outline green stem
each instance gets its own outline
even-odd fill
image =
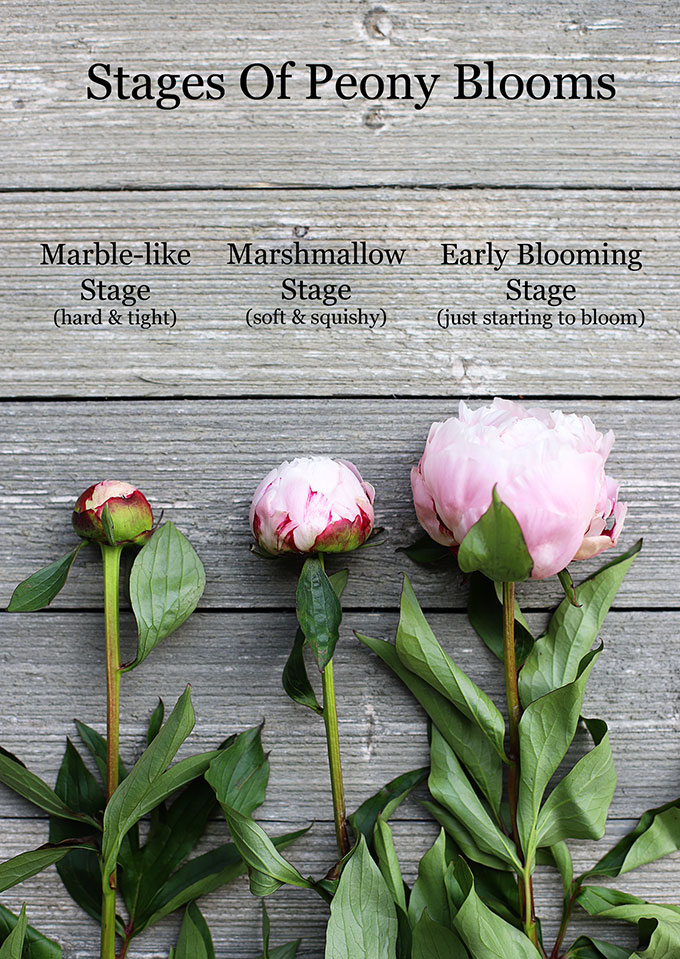
[[[322,674],[323,712],[326,734],[328,753],[337,845],[339,858],[344,858],[350,850],[347,824],[340,753],[337,711],[335,695],[332,659],[324,669]]]
[[[513,837],[520,857],[524,860],[517,824],[517,810],[520,767],[519,726],[521,715],[515,647],[515,582],[503,582],[503,618],[505,682],[509,730],[509,763],[508,783],[509,803]],[[530,864],[526,863],[520,882],[520,898],[524,917],[523,921],[526,934],[540,953],[544,955],[538,939]]]
[[[101,548],[103,564],[106,650],[107,697],[107,803],[118,786],[119,748],[120,674],[119,613],[119,594],[120,560],[123,547],[101,543]],[[103,881],[102,919],[101,932],[101,959],[115,959],[116,875],[115,871]]]

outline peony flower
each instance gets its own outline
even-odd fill
[[[124,482],[112,480],[105,480],[91,486],[80,495],[75,505],[72,520],[74,528],[81,537],[101,542],[109,542],[102,520],[102,513],[107,506],[113,527],[113,540],[117,543],[140,543],[147,539],[153,527],[153,516],[151,507],[142,493],[133,486]]]
[[[255,492],[250,509],[250,525],[258,545],[272,554],[350,551],[363,544],[371,533],[374,520],[373,502],[375,489],[364,481],[356,467],[350,462],[323,457],[309,457],[283,463],[266,476]]]
[[[510,401],[495,399],[491,405],[473,411],[461,402],[458,416],[432,425],[422,458],[410,475],[417,517],[432,539],[455,550],[490,505],[493,487],[518,521],[533,562],[532,578],[541,579],[563,570],[572,560],[591,557],[616,544],[623,525],[627,505],[618,502],[618,484],[605,475],[605,464],[614,440],[614,433],[599,434],[589,418],[537,408],[527,409]]]

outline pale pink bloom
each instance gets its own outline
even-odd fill
[[[375,489],[364,481],[356,467],[349,462],[325,457],[308,457],[283,463],[267,475],[257,488],[250,507],[250,525],[257,544],[270,553],[342,552],[354,549],[363,544],[371,533],[374,520],[373,502]]]
[[[489,406],[472,411],[461,401],[458,416],[432,425],[422,458],[411,474],[415,509],[421,525],[434,540],[455,550],[468,532],[490,506],[494,485],[500,498],[517,518],[534,565],[531,577],[541,579],[563,570],[572,560],[591,557],[616,544],[626,513],[626,505],[617,501],[619,485],[605,475],[605,464],[615,438],[611,431],[603,435],[596,430],[589,418],[537,408],[528,410],[518,404],[498,398]]]

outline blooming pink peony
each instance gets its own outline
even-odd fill
[[[375,489],[369,484],[364,482],[357,468],[349,462],[322,457],[310,457],[284,462],[265,477],[255,492],[250,509],[250,525],[258,545],[272,554],[349,551],[363,544],[371,533],[374,520],[373,502]]]
[[[411,477],[416,512],[421,525],[435,541],[455,549],[489,507],[495,485],[500,498],[517,518],[533,563],[532,578],[542,579],[562,570],[573,560],[591,557],[616,544],[626,513],[627,505],[617,502],[619,485],[605,475],[605,463],[615,437],[611,431],[603,435],[596,430],[589,418],[542,409],[527,409],[515,403],[496,398],[491,405],[472,411],[461,401],[458,417],[432,425],[424,452]]]
[[[105,480],[90,487],[80,495],[75,505],[72,520],[74,528],[81,537],[107,543],[107,538],[101,518],[104,507],[108,506],[112,522],[115,541],[119,543],[139,543],[148,538],[153,526],[153,516],[151,507],[142,493],[129,483],[113,480]]]

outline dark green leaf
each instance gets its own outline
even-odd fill
[[[422,857],[418,866],[418,875],[412,890],[408,906],[408,916],[413,929],[426,909],[431,919],[448,927],[451,922],[451,917],[445,879],[447,867],[446,835],[442,829],[435,843]]]
[[[140,664],[159,643],[182,625],[196,607],[205,587],[205,572],[202,564],[188,539],[169,522],[158,528],[136,557],[130,576],[130,599],[138,627],[138,647],[136,659],[126,668],[131,669]]]
[[[291,699],[299,704],[311,709],[321,716],[324,712],[318,701],[309,679],[304,659],[304,650],[305,638],[302,630],[298,627],[292,649],[283,671],[282,678],[282,684],[285,691]]]
[[[141,756],[126,779],[120,784],[109,801],[105,812],[102,848],[103,863],[102,874],[108,877],[115,867],[119,849],[126,833],[143,816],[170,794],[198,776],[203,762],[206,769],[214,754],[207,754],[203,757],[189,757],[169,769],[167,768],[193,727],[195,719],[188,686],[157,737]]]
[[[431,735],[431,770],[428,782],[431,793],[435,800],[457,819],[474,839],[476,846],[481,852],[499,859],[521,872],[522,866],[513,842],[505,834],[498,823],[494,821],[475,791],[454,752],[434,726]],[[439,917],[433,914],[434,920],[441,921]]]
[[[85,822],[98,829],[100,825],[91,817],[77,812],[69,808],[49,786],[36,775],[29,770],[18,760],[3,750],[0,754],[0,781],[21,796],[40,808],[52,815],[81,822]]]
[[[398,547],[397,552],[403,552],[414,562],[420,565],[433,565],[453,560],[453,554],[449,548],[435,541],[425,533],[417,539],[414,543],[406,547]]]
[[[297,955],[298,950],[301,943],[300,939],[296,940],[274,948],[269,950],[267,959],[294,959]],[[265,955],[261,954],[255,959],[265,959]]]
[[[616,784],[616,776],[606,724],[600,720],[584,720],[595,744],[594,748],[577,762],[567,775],[554,788],[539,813],[537,825],[537,845],[549,846],[568,838],[598,840],[604,835],[607,814],[612,800]]]
[[[158,704],[152,713],[150,719],[147,734],[147,746],[151,744],[158,734],[162,725],[164,718],[164,704],[163,700],[159,698]]]
[[[637,924],[641,931],[646,928],[647,948],[634,954],[637,959],[668,959],[680,954],[680,907],[650,903],[613,889],[600,887],[583,887],[576,901],[590,914],[601,918],[621,920]]]
[[[634,829],[620,840],[586,875],[616,877],[680,849],[680,799],[645,812]]]
[[[93,729],[80,721],[76,720],[76,726],[81,739],[95,760],[98,769],[103,783],[106,783],[107,775],[107,747],[105,738]],[[121,782],[127,777],[127,770],[119,758],[118,768],[119,770],[119,782]]]
[[[339,637],[339,628],[342,616],[340,601],[325,571],[321,560],[315,556],[310,556],[305,562],[299,578],[296,597],[298,622],[316,659],[318,668],[322,671],[331,659]]]
[[[61,959],[62,955],[61,947],[55,942],[46,938],[29,925],[25,934],[23,955],[21,959]],[[4,907],[0,905],[0,942],[4,943],[18,922],[18,917]]]
[[[362,834],[372,850],[374,828],[379,816],[385,821],[389,820],[395,811],[407,797],[420,783],[424,782],[429,771],[426,766],[400,775],[388,783],[375,794],[368,799],[352,814],[348,818],[355,834]]]
[[[536,826],[540,807],[546,787],[565,755],[575,733],[590,672],[600,651],[596,650],[584,657],[579,667],[577,677],[574,681],[543,696],[531,703],[522,716],[519,726],[520,750],[520,776],[517,817],[520,840],[528,863],[532,862],[536,847]]]
[[[336,893],[331,904],[331,912],[327,928],[325,959],[394,959],[396,954],[397,926],[395,906],[385,881],[370,855],[362,835],[353,854],[344,867]]]
[[[71,741],[67,740],[66,748],[55,786],[56,794],[73,809],[98,818],[103,812],[105,798],[101,788],[87,768]],[[89,915],[99,921],[101,917],[101,874],[97,852],[89,849],[74,849],[70,855],[56,864],[56,868],[67,891],[78,905]],[[91,833],[91,826],[66,821],[56,817],[50,817],[50,843],[55,844],[71,838],[85,838]]]
[[[566,955],[566,959],[630,959],[632,954],[630,950],[596,939],[586,936],[580,936],[569,949]]]
[[[392,832],[388,824],[378,815],[374,833],[374,845],[379,868],[395,903],[404,913],[407,909],[405,888],[394,844]]]
[[[396,651],[403,665],[426,681],[451,702],[468,718],[480,727],[500,756],[504,757],[503,742],[505,731],[505,722],[499,710],[491,700],[455,663],[444,651],[436,639],[421,610],[408,578],[404,576],[404,584],[401,597],[401,609],[396,641]]]
[[[211,934],[204,917],[195,903],[191,903],[186,909],[175,950],[174,959],[215,959],[215,954]]]
[[[252,818],[224,804],[223,809],[232,837],[241,856],[251,870],[251,891],[256,895],[269,894],[284,883],[305,888],[313,888],[313,884],[308,880],[303,878],[298,871],[279,854],[274,843]],[[258,873],[270,882],[264,884],[263,879],[257,877]],[[267,891],[255,891],[254,884],[260,890],[264,890],[266,884]],[[253,883],[252,871],[257,875]]]
[[[71,853],[75,846],[71,845],[53,846],[45,845],[40,848],[22,853],[0,864],[0,893],[34,876]]]
[[[476,837],[447,809],[435,802],[424,799],[421,804],[445,830],[450,838],[455,842],[465,856],[476,863],[482,864],[496,870],[508,870],[508,864],[502,859],[479,849]]]
[[[457,911],[454,921],[454,927],[471,954],[477,959],[540,959],[539,953],[524,933],[491,911],[476,893],[472,873],[461,859],[455,868],[455,876],[465,897]]]
[[[430,918],[428,911],[425,909],[413,931],[412,959],[467,959],[468,953],[465,947],[456,933],[446,926],[436,922]]]
[[[479,571],[496,582],[516,582],[528,579],[533,567],[533,561],[527,549],[520,526],[511,510],[503,504],[494,486],[490,507],[467,533],[459,547],[458,562],[462,571],[468,573]]]
[[[82,541],[77,547],[60,559],[37,571],[17,586],[14,591],[8,607],[8,612],[29,612],[39,610],[49,605],[64,586],[73,563],[84,543]]]
[[[641,547],[641,541],[629,551],[603,567],[576,588],[578,608],[565,598],[551,618],[546,635],[538,640],[519,675],[520,697],[525,708],[534,700],[559,687],[574,681],[581,661],[596,640],[604,618],[626,573]]]
[[[0,959],[22,959],[24,944],[27,928],[26,909],[24,904],[22,908],[15,927],[0,948]]]
[[[468,617],[473,627],[485,644],[500,661],[504,661],[503,607],[498,598],[495,584],[481,573],[472,573],[470,578],[468,602]],[[526,625],[516,602],[515,604],[515,655],[518,666],[523,663],[533,648],[534,640]]]
[[[424,679],[407,669],[401,662],[393,645],[385,641],[371,638],[356,632],[357,638],[366,645],[384,661],[410,690],[460,759],[496,812],[500,812],[502,789],[502,763],[497,750],[482,730],[481,726],[458,710],[447,698],[437,691]]]
[[[572,577],[570,571],[566,568],[556,574],[565,593],[565,597],[573,606],[577,607],[579,605]]]
[[[220,803],[250,816],[264,802],[269,775],[269,764],[262,749],[261,736],[261,725],[242,732],[233,743],[213,760],[205,776],[206,780],[212,787]]]
[[[135,924],[135,935],[187,903],[219,888],[246,872],[247,867],[233,844],[229,843],[208,852],[189,861],[176,870],[167,882],[154,895],[147,905],[143,914],[138,914]],[[272,839],[274,846],[278,849],[286,848],[306,833],[307,828]]]
[[[348,581],[349,570],[346,568],[337,571],[328,576],[330,582],[339,600],[341,599]]]

